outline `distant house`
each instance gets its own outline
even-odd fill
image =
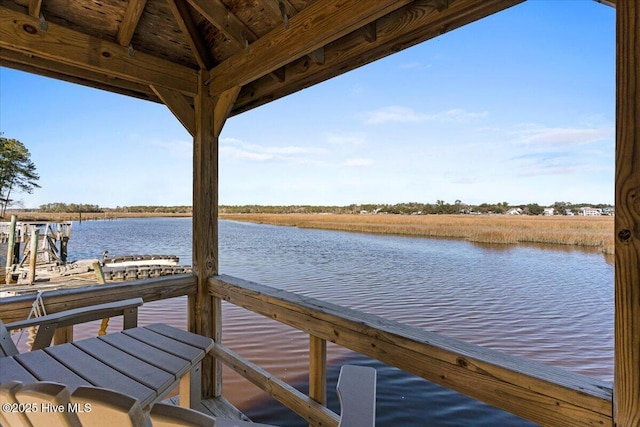
[[[588,216],[598,216],[602,215],[602,210],[598,208],[586,207],[581,207],[583,208],[579,208],[579,215]]]
[[[554,208],[548,207],[550,208],[544,208],[543,213],[544,216],[553,216],[554,214]]]
[[[570,216],[574,216],[574,211],[573,213],[572,209],[565,209],[564,211],[564,215]]]
[[[614,216],[615,215],[615,211],[614,207],[606,207],[602,209],[602,215]]]
[[[522,210],[521,208],[511,208],[505,213],[508,215],[521,215],[523,211]]]

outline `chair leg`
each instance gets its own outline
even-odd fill
[[[195,408],[200,404],[201,396],[201,363],[198,363],[192,367],[190,371],[181,378],[179,387],[180,399],[180,407]]]

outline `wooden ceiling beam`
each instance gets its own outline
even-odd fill
[[[151,88],[153,91],[177,118],[192,136],[196,135],[195,112],[194,108],[181,93],[161,87],[152,85]]]
[[[116,42],[122,46],[129,46],[130,44],[146,4],[147,0],[130,0],[116,37]]]
[[[27,55],[5,49],[0,49],[0,66],[1,66],[56,79],[121,94],[155,102],[160,102],[148,86],[108,76],[69,65],[63,64],[45,59]]]
[[[87,82],[92,82],[103,87],[113,86],[129,92],[139,92],[143,97],[148,96],[153,97],[153,92],[145,85],[120,79],[100,73],[30,55],[27,55],[6,49],[0,48],[0,65],[16,68],[9,64],[21,64],[20,70],[26,70],[33,69],[29,72],[34,72],[37,70],[48,70],[54,73],[77,78]]]
[[[366,64],[375,60],[434,37],[522,2],[523,0],[452,0],[448,8],[438,12],[435,3],[423,0],[414,2],[376,21],[376,40],[368,43],[363,42],[364,37],[362,31],[356,31],[341,39],[325,46],[325,64],[318,64],[303,58],[287,66],[287,81],[283,84],[264,78],[243,87],[232,114],[237,114],[282,97]]]
[[[74,66],[86,70],[105,74],[133,82],[170,88],[191,96],[195,95],[197,84],[197,72],[190,68],[140,52],[131,55],[126,47],[50,23],[46,31],[40,30],[37,18],[0,6],[0,47],[33,55],[53,61]]]
[[[257,35],[252,31],[241,21],[219,0],[187,0],[191,6],[220,31],[230,40],[237,44],[238,47],[244,49],[247,43],[251,43],[257,39]]]
[[[275,17],[283,19],[283,12],[289,19],[299,12],[288,0],[262,0],[263,3],[271,10]]]
[[[363,1],[317,0],[293,17],[289,23],[289,29],[278,27],[252,44],[249,52],[239,52],[212,69],[209,84],[210,94],[216,94],[236,86],[243,86],[329,43],[411,2],[410,0],[391,0]]]
[[[181,30],[187,39],[196,60],[201,69],[208,69],[214,66],[215,62],[210,51],[206,45],[204,40],[199,32],[184,0],[166,0]]]
[[[28,12],[30,16],[37,18],[39,18],[41,12],[42,0],[29,0],[28,8]]]

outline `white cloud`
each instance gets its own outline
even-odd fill
[[[367,166],[373,164],[374,162],[372,159],[368,158],[354,158],[352,159],[348,159],[344,164],[345,166],[352,167],[356,167]]]
[[[589,144],[613,138],[614,134],[613,129],[609,127],[589,128],[573,127],[567,127],[563,128],[557,127],[533,127],[515,133],[520,137],[520,143],[531,144],[549,144],[572,145],[582,145]]]
[[[448,122],[459,123],[468,123],[488,116],[488,112],[469,112],[462,109],[452,109],[431,114],[417,112],[410,108],[399,106],[390,106],[376,110],[363,112],[360,116],[366,124],[380,124],[389,122],[406,123],[416,123],[428,121]]]
[[[329,144],[342,145],[359,145],[364,144],[365,140],[364,134],[357,132],[332,132],[327,135],[326,139]]]
[[[290,145],[285,146],[265,145],[265,146],[246,142],[236,138],[227,137],[221,139],[220,152],[233,158],[245,160],[260,161],[269,161],[274,160],[291,161],[301,163],[316,163],[315,156],[322,154],[324,150],[314,147],[309,147]]]

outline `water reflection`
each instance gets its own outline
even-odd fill
[[[613,267],[602,254],[555,245],[551,248],[537,245],[489,245],[464,241],[361,234],[220,221],[220,268],[221,272],[380,316],[466,341],[608,381],[613,377]],[[378,371],[378,426],[529,426],[528,422],[337,346],[330,346],[329,399],[333,410],[338,410],[334,391],[339,365],[350,363],[374,366]],[[191,264],[191,220],[186,218],[75,222],[69,249],[71,259],[99,257],[105,249],[111,254],[162,253],[178,255],[185,264]],[[307,387],[308,335],[226,303],[223,308],[223,344],[304,391]],[[224,395],[256,421],[276,423],[286,426],[307,426],[303,420],[265,398],[263,393],[229,370],[225,370]],[[186,327],[186,297],[145,304],[140,311],[140,324],[165,322],[181,328]],[[78,338],[92,335],[96,329],[92,326],[77,331]]]

